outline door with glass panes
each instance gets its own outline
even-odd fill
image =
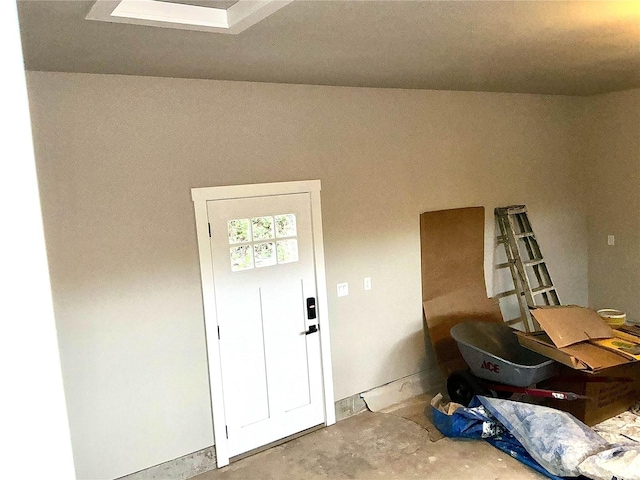
[[[225,418],[229,457],[240,454],[325,422],[320,343],[316,314],[316,281],[310,192],[280,195],[207,201],[207,214],[210,230],[210,242]]]

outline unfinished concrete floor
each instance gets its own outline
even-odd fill
[[[193,480],[301,480],[326,478],[337,479],[391,479],[398,480],[419,478],[434,480],[443,479],[524,480],[531,479],[538,480],[546,478],[527,467],[483,441],[444,438],[436,442],[430,442],[428,431],[410,420],[389,414],[365,412],[286,443],[238,461],[226,467],[196,476]]]

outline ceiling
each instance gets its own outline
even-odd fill
[[[26,69],[31,70],[97,73],[302,84],[424,89],[588,95],[640,87],[640,1],[414,1],[296,0],[238,35],[231,35],[84,20],[94,2],[81,0],[70,1],[18,0]]]
[[[173,3],[177,3],[187,5],[210,7],[216,8],[227,9],[234,4],[238,2],[238,0],[155,0],[158,1]]]

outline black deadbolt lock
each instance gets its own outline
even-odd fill
[[[307,311],[307,315],[309,320],[315,319],[316,317],[316,305],[314,296],[306,299]]]

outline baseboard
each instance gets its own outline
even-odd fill
[[[367,406],[359,393],[358,393],[337,401],[335,403],[336,421],[340,421],[355,415],[367,410]]]
[[[435,366],[432,368],[415,373],[369,390],[360,394],[370,411],[376,412],[380,411],[392,405],[400,403],[412,397],[426,393],[436,393],[442,391],[444,380],[439,368]]]
[[[212,446],[193,453],[140,471],[132,474],[121,477],[116,480],[186,480],[206,472],[217,468],[216,460],[215,447]]]

